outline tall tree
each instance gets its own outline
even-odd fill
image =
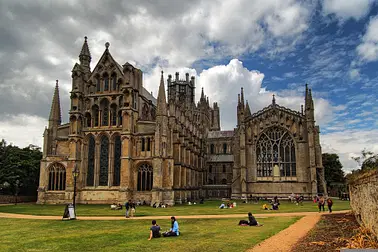
[[[323,153],[322,155],[323,165],[325,172],[325,178],[327,185],[327,187],[331,186],[332,183],[345,183],[345,175],[343,170],[342,169],[342,165],[337,154],[331,153]]]
[[[24,195],[35,195],[37,191],[38,185],[40,162],[42,155],[40,148],[32,145],[22,149],[16,146],[10,145],[6,145],[6,143],[3,139],[0,143],[0,183],[3,193],[12,194],[16,194],[19,192]]]

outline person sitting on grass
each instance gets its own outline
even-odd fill
[[[265,203],[262,207],[263,210],[269,210],[267,203],[266,205]]]
[[[179,226],[177,221],[175,217],[172,216],[171,219],[171,226],[170,231],[164,232],[163,235],[165,237],[175,236],[179,236]]]
[[[244,220],[240,220],[238,225],[243,226],[263,226],[257,222],[255,218],[250,211],[248,214],[248,221]]]
[[[226,208],[225,207],[225,205],[226,204],[222,203],[219,208],[222,209]]]
[[[151,240],[153,238],[159,238],[161,237],[160,230],[160,225],[159,227],[156,223],[156,220],[152,220],[152,225],[150,229],[150,236],[148,240]]]

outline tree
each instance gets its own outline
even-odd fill
[[[364,170],[378,168],[378,155],[376,155],[372,152],[365,149],[361,151],[361,155],[357,157],[352,157],[359,165],[361,168],[361,170]]]
[[[345,175],[343,170],[342,169],[342,165],[337,154],[332,153],[332,154],[327,153],[323,153],[322,155],[323,165],[325,173],[325,179],[327,184],[327,188],[336,183],[343,184],[345,184]]]
[[[35,195],[37,192],[39,176],[40,162],[42,155],[40,148],[32,145],[22,149],[16,146],[6,144],[5,140],[0,141],[0,184],[2,193],[11,194],[15,195],[19,193],[23,195]]]

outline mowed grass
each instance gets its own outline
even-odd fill
[[[219,209],[220,201],[213,200],[215,201],[207,201],[203,204],[189,205],[177,205],[167,208],[153,208],[149,206],[141,206],[137,207],[135,216],[164,216],[171,215],[175,216],[190,215],[215,215],[249,213],[247,212],[258,213],[269,213],[302,212],[313,212],[318,211],[317,204],[310,201],[306,201],[301,205],[290,203],[286,200],[281,200],[280,210],[276,211],[272,211],[262,210],[262,205],[268,202],[261,201],[257,204],[251,203],[241,203],[241,201],[237,201],[237,207],[230,209]],[[17,205],[0,205],[0,212],[39,215],[45,215],[62,216],[64,211],[65,205],[47,205],[25,204],[19,204]],[[110,205],[79,205],[76,206],[76,212],[78,216],[125,216],[125,210],[110,210]],[[349,210],[350,206],[349,201],[334,200],[333,211],[343,210]]]
[[[186,251],[244,251],[293,224],[301,217],[270,217],[257,220],[265,225],[261,227],[237,226],[239,219],[178,219],[181,233],[179,237],[160,238],[147,241],[151,222],[147,220],[103,221],[62,221],[40,220],[12,219],[0,218],[0,251],[127,251]],[[163,231],[168,230],[170,223],[169,219],[157,221]]]

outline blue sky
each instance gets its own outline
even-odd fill
[[[358,166],[351,158],[365,148],[378,154],[377,105],[377,95],[375,91],[378,81],[378,2],[371,0],[260,0],[206,1],[202,0],[184,1],[163,0],[159,1],[140,1],[136,0],[100,2],[71,0],[67,1],[23,1],[3,0],[0,4],[0,137],[23,147],[31,143],[42,146],[42,134],[47,121],[55,80],[59,78],[63,119],[66,123],[68,119],[69,93],[71,86],[70,71],[76,62],[85,36],[87,36],[92,58],[92,70],[105,49],[104,42],[110,42],[110,52],[120,65],[128,61],[144,71],[144,86],[157,95],[160,71],[173,75],[177,70],[182,77],[187,72],[196,77],[197,99],[203,87],[211,102],[217,102],[221,110],[221,125],[223,130],[231,130],[236,124],[236,109],[237,95],[243,86],[253,113],[268,105],[275,93],[277,103],[299,111],[304,101],[304,86],[307,82],[312,89],[315,100],[316,121],[320,126],[323,152],[334,152],[338,154],[346,172]]]

